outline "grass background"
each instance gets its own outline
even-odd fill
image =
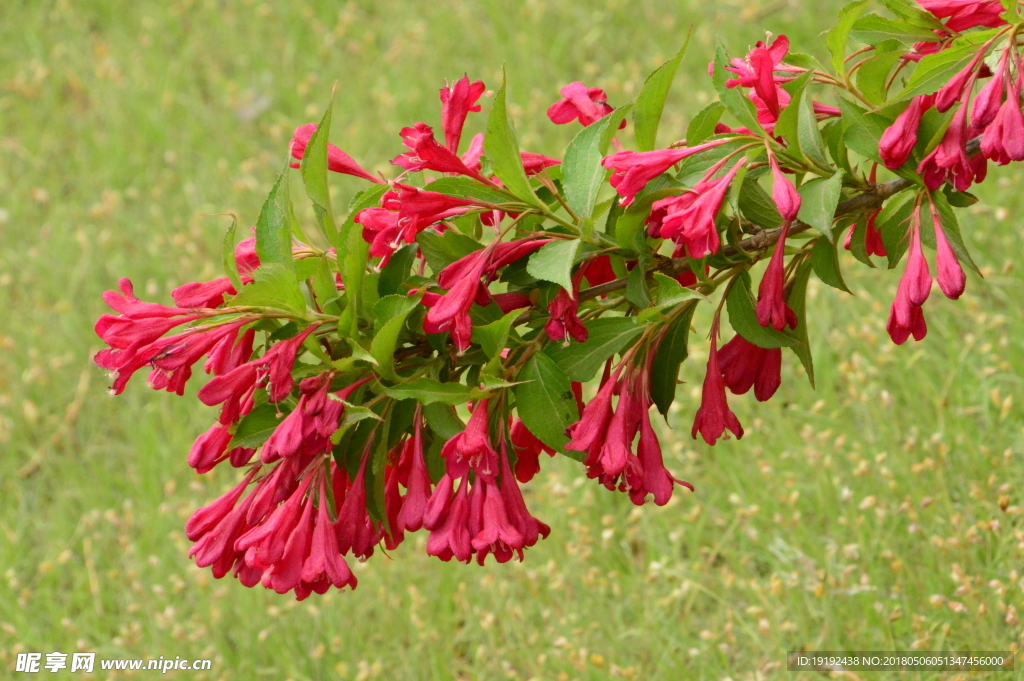
[[[1017,649],[1024,607],[1021,378],[1024,354],[1019,310],[1022,194],[1019,170],[993,169],[977,206],[961,213],[965,236],[987,278],[969,277],[968,292],[958,303],[931,296],[926,342],[893,347],[883,327],[899,273],[869,269],[843,256],[854,297],[813,285],[809,304],[819,387],[812,391],[787,354],[783,386],[773,400],[730,399],[748,434],[710,449],[688,438],[707,351],[696,341],[665,442],[670,468],[697,485],[697,495],[677,494],[668,508],[637,507],[587,480],[573,461],[552,461],[527,489],[528,504],[554,531],[519,563],[481,568],[427,558],[423,536],[413,536],[393,555],[356,566],[360,588],[300,602],[212,577],[188,560],[183,520],[234,480],[228,469],[196,477],[184,462],[189,445],[216,415],[195,400],[150,391],[138,380],[117,400],[104,395],[106,378],[89,360],[100,347],[91,324],[104,310],[99,294],[127,275],[144,298],[167,302],[172,287],[218,274],[219,243],[230,211],[250,225],[285,156],[291,129],[319,117],[337,80],[333,141],[372,169],[388,170],[403,125],[439,122],[438,87],[465,72],[496,86],[504,63],[523,149],[558,156],[576,129],[551,125],[542,114],[561,86],[575,78],[606,89],[613,105],[634,97],[647,73],[675,52],[692,24],[694,37],[663,118],[662,144],[682,136],[688,118],[712,98],[705,67],[717,32],[737,54],[769,30],[789,35],[797,51],[818,52],[840,2],[765,1],[449,2],[31,1],[7,0],[0,9],[0,674],[12,676],[17,652],[96,651],[101,658],[213,658],[213,673],[171,672],[170,677],[222,679],[724,679],[819,678],[785,671],[786,649]],[[358,186],[333,178],[340,205]],[[467,138],[484,124],[479,115],[467,127]]]

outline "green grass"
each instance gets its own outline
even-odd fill
[[[926,308],[931,332],[924,343],[893,347],[883,328],[898,275],[842,260],[854,298],[823,286],[812,287],[810,304],[818,386],[812,391],[788,354],[782,388],[772,401],[730,400],[747,429],[745,438],[708,448],[688,438],[707,349],[696,340],[665,443],[669,467],[698,487],[665,508],[637,507],[595,485],[570,460],[551,461],[526,491],[531,508],[554,529],[521,563],[481,568],[427,558],[422,533],[395,552],[356,567],[360,588],[300,602],[212,577],[188,560],[183,521],[234,479],[229,470],[196,477],[184,462],[188,446],[215,416],[195,400],[150,392],[140,380],[116,400],[104,395],[106,379],[89,358],[101,346],[90,327],[103,308],[99,294],[127,275],[144,297],[165,302],[175,285],[218,275],[219,242],[228,219],[207,214],[235,212],[249,225],[283,162],[291,128],[319,117],[337,80],[333,141],[372,169],[384,169],[400,149],[399,127],[439,119],[438,87],[465,72],[496,87],[504,62],[523,149],[559,155],[575,130],[550,125],[542,113],[570,79],[606,88],[614,104],[634,97],[647,72],[678,50],[691,23],[695,34],[663,119],[662,144],[682,136],[687,119],[712,98],[705,69],[717,29],[735,53],[769,30],[790,35],[795,50],[821,52],[821,33],[841,3],[647,2],[419,2],[17,2],[9,1],[0,21],[0,640],[0,668],[12,676],[17,651],[97,651],[101,657],[214,658],[213,674],[170,673],[175,678],[246,679],[716,679],[819,678],[784,672],[786,649],[1015,649],[1021,640],[1024,454],[1024,340],[1019,312],[1022,188],[1018,170],[993,170],[976,207],[962,213],[965,236],[987,278],[969,277],[968,292],[958,303],[933,295]],[[340,206],[355,189],[354,181],[336,180]]]

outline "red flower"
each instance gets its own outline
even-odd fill
[[[991,123],[983,132],[981,148],[983,156],[993,161],[998,165],[1005,165],[1012,161],[1024,161],[1024,114],[1020,107],[1021,85],[1024,75],[1018,74],[1018,78],[1012,81],[1009,90],[1009,96],[999,109]]]
[[[680,161],[691,156],[732,141],[731,139],[725,138],[704,143],[694,147],[658,150],[647,152],[624,151],[609,155],[602,160],[602,166],[613,171],[610,182],[619,195],[623,197],[622,205],[629,205],[649,181],[661,174]]]
[[[357,585],[357,580],[339,551],[335,528],[329,517],[325,477],[321,477],[319,489],[319,505],[308,556],[304,561],[301,573],[301,581],[313,584],[325,581],[338,588],[342,588],[347,585],[354,589]]]
[[[986,174],[985,155],[978,155],[972,158],[967,155],[966,144],[968,137],[966,122],[968,107],[963,105],[955,114],[941,142],[921,163],[918,168],[918,173],[922,175],[926,186],[933,191],[939,188],[944,182],[949,181],[957,191],[965,191],[975,182],[982,182]],[[998,123],[994,122],[987,130],[991,130]],[[983,136],[982,146],[984,154],[985,140]]]
[[[945,235],[938,212],[934,204],[931,204],[930,208],[936,240],[936,251],[937,281],[943,293],[946,297],[954,300],[959,298],[965,289],[966,277],[960,264]]]
[[[778,210],[784,221],[791,222],[797,219],[801,204],[801,198],[795,187],[785,176],[779,167],[774,154],[769,153],[769,161],[773,176],[773,185],[772,198]]]
[[[566,338],[567,334],[581,344],[588,339],[588,331],[586,327],[579,319],[577,315],[579,303],[579,284],[582,277],[582,269],[572,278],[573,293],[561,288],[548,306],[550,317],[544,328],[546,333],[551,340],[564,341],[568,345]]]
[[[432,170],[438,172],[465,175],[484,181],[483,177],[477,172],[466,165],[455,152],[439,144],[434,137],[431,127],[422,122],[417,124],[412,128],[406,127],[401,130],[401,135],[404,143],[411,151],[396,157],[392,162],[410,171]]]
[[[374,176],[357,164],[354,160],[338,147],[328,143],[328,169],[334,172],[360,177],[375,183],[384,183],[381,179]],[[289,148],[291,155],[296,159],[301,161],[307,146],[317,127],[313,122],[295,129]],[[300,168],[300,163],[292,163],[292,168]]]
[[[945,25],[948,29],[959,32],[976,27],[996,27],[1006,23],[1000,17],[1004,10],[1002,4],[997,0],[917,0],[918,4],[938,18],[949,18]]]
[[[797,319],[795,313],[787,304],[784,298],[784,260],[785,240],[789,230],[790,222],[783,223],[772,257],[759,285],[758,300],[756,311],[758,323],[763,326],[770,326],[780,332],[788,325],[792,328],[797,328]]]
[[[546,452],[550,456],[554,457],[555,451],[546,445],[540,440],[517,418],[512,421],[510,436],[516,454],[515,477],[522,483],[528,482],[540,471],[539,457],[542,452]]]
[[[699,432],[707,444],[714,445],[728,428],[739,440],[743,435],[743,428],[735,415],[728,407],[724,381],[718,364],[716,335],[718,330],[717,320],[712,327],[710,351],[706,374],[703,385],[701,406],[696,413],[691,433],[695,440]]]
[[[707,179],[722,166],[726,159],[718,164],[699,182],[689,192],[665,207],[667,211],[660,228],[660,235],[664,238],[671,238],[686,245],[691,257],[700,258],[717,253],[720,243],[715,219],[720,209],[730,185],[739,169],[745,164],[747,158],[741,157],[725,176],[714,179]],[[661,202],[656,202],[652,208],[658,208]]]
[[[470,112],[481,112],[481,106],[476,103],[485,91],[485,84],[479,80],[471,83],[466,74],[452,84],[448,84],[440,90],[440,97],[442,104],[442,127],[444,131],[446,148],[453,153],[457,153],[465,120]]]
[[[765,349],[751,343],[737,334],[719,350],[718,364],[725,384],[734,394],[745,394],[753,386],[755,396],[758,401],[765,401],[771,398],[781,384],[782,349]]]
[[[916,145],[919,126],[923,113],[931,107],[935,95],[921,95],[913,98],[908,107],[901,112],[892,125],[887,128],[883,134],[879,143],[879,152],[885,166],[890,169],[897,169],[906,162]]]
[[[395,525],[398,530],[413,532],[421,529],[428,501],[431,494],[431,481],[427,470],[422,439],[422,414],[421,409],[418,405],[414,419],[414,436],[406,441],[402,456],[404,461],[408,461],[409,469],[406,485],[407,491]]]
[[[601,88],[588,88],[582,83],[577,81],[568,84],[559,90],[564,99],[556,102],[549,107],[547,113],[550,120],[556,124],[566,124],[578,119],[583,126],[588,126],[612,112],[613,108],[607,104],[607,96]],[[619,127],[623,128],[627,123],[623,120]]]

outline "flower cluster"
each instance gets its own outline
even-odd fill
[[[224,278],[186,284],[172,291],[173,306],[139,300],[127,278],[102,296],[113,312],[100,317],[94,329],[107,346],[94,360],[112,374],[111,393],[120,394],[136,371],[149,368],[149,386],[182,395],[199,361],[204,372],[197,398],[220,413],[188,451],[187,462],[198,474],[233,472],[234,486],[192,516],[185,527],[197,565],[297,598],[357,584],[349,563],[402,545],[407,534],[424,531],[427,553],[444,561],[518,560],[552,530],[528,510],[523,489],[557,453],[580,462],[587,476],[636,503],[668,504],[678,486],[695,489],[669,471],[684,464],[663,454],[652,406],[668,419],[698,306],[709,305],[708,355],[689,434],[710,445],[745,434],[727,393],[768,401],[783,384],[783,352],[788,347],[813,379],[805,299],[810,276],[845,291],[840,269],[844,249],[863,262],[906,260],[886,327],[895,344],[927,334],[923,308],[935,279],[946,298],[959,298],[974,267],[954,211],[976,200],[966,190],[986,178],[987,166],[1024,160],[1021,45],[1024,24],[1013,3],[990,0],[919,0],[892,17],[867,14],[862,2],[845,9],[843,30],[830,34],[831,69],[791,49],[785,35],[758,42],[742,59],[719,52],[709,71],[720,96],[665,148],[656,144],[666,86],[682,55],[649,80],[635,101],[615,108],[605,90],[575,81],[561,88],[546,117],[575,133],[564,160],[521,150],[511,123],[505,84],[494,92],[466,75],[440,89],[440,128],[420,121],[399,130],[389,170],[371,172],[328,140],[332,113],[295,129],[282,179],[296,167],[313,204],[316,225],[298,225],[287,193],[274,186],[249,237],[226,249]],[[366,181],[345,219],[335,221],[328,176],[331,171]],[[836,44],[847,33],[857,49]]]

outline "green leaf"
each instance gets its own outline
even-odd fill
[[[886,100],[887,94],[886,83],[893,66],[899,61],[902,55],[898,50],[877,55],[866,60],[856,72],[856,79],[857,87],[868,101],[877,106],[883,104]]]
[[[354,218],[361,210],[377,205],[384,193],[391,188],[387,185],[380,185],[364,191],[354,197],[349,207],[349,213],[339,232],[338,242],[343,244],[343,248],[337,250],[341,275],[345,288],[348,304],[338,322],[339,331],[356,338],[359,334],[358,321],[365,313],[363,301],[363,282],[367,265],[369,246],[362,237],[361,230],[355,226]]]
[[[397,347],[399,336],[409,313],[418,305],[423,293],[415,296],[390,296],[379,301],[374,311],[380,310],[380,313],[391,315],[386,322],[382,324],[371,342],[370,353],[378,362],[377,373],[386,379],[400,380],[394,371],[394,354]],[[388,298],[403,298],[400,302],[388,301]]]
[[[497,188],[490,187],[468,177],[444,177],[432,181],[423,188],[426,190],[468,200],[473,200],[495,205],[514,204],[522,203],[509,193]]]
[[[553,282],[563,287],[572,294],[571,272],[577,252],[582,242],[578,239],[553,241],[545,245],[530,257],[527,267],[527,272],[538,279]]]
[[[738,198],[738,204],[743,217],[764,228],[774,228],[782,225],[782,219],[775,204],[755,178],[747,175],[740,186]]]
[[[656,296],[656,305],[661,308],[669,307],[677,305],[683,302],[695,300],[707,300],[706,296],[695,290],[690,288],[684,287],[672,277],[656,272],[653,276],[654,280],[657,285]]]
[[[627,284],[625,294],[627,300],[639,309],[647,308],[651,303],[650,295],[648,289],[645,268],[640,263],[627,275]]]
[[[789,103],[782,111],[773,129],[773,135],[784,137],[789,148],[794,151],[800,153],[798,129],[800,109],[799,105],[804,91],[813,76],[813,72],[806,72],[794,80],[784,85],[784,89],[790,94],[791,98]]]
[[[300,316],[305,315],[306,301],[299,288],[294,274],[283,265],[278,263],[263,263],[253,274],[254,282],[242,288],[241,292],[227,303],[231,306],[245,306],[270,307],[287,311]]]
[[[448,229],[444,234],[439,234],[433,230],[428,229],[419,233],[416,238],[432,271],[436,274],[454,262],[484,247],[483,245],[468,237]]]
[[[287,162],[262,207],[257,221],[255,233],[256,241],[256,251],[261,263],[277,263],[289,269],[293,269],[291,241],[291,205],[289,194],[288,173],[290,166]]]
[[[569,378],[547,354],[540,352],[533,355],[520,371],[517,377],[522,383],[515,387],[516,404],[519,416],[526,427],[544,443],[556,451],[563,452],[568,441],[565,430],[579,419],[575,400]]]
[[[805,262],[800,267],[795,275],[787,302],[798,320],[798,325],[793,334],[798,342],[790,347],[800,360],[804,368],[811,386],[815,388],[815,380],[812,356],[808,336],[808,330],[806,310],[806,293],[811,267]]]
[[[511,193],[524,203],[539,207],[543,205],[532,189],[524,169],[513,125],[507,111],[506,98],[506,80],[503,68],[502,84],[496,95],[486,126],[484,145],[485,154],[492,166],[493,171]]]
[[[732,74],[725,70],[725,65],[730,64],[729,59],[723,45],[719,42],[716,49],[716,57],[713,69],[713,81],[721,102],[732,115],[739,121],[741,125],[747,127],[754,135],[762,135],[766,134],[757,119],[756,110],[752,102],[743,95],[738,88],[729,88],[725,86],[726,81],[731,79]]]
[[[758,323],[756,315],[756,301],[751,291],[751,279],[748,272],[744,271],[737,275],[726,300],[730,323],[734,330],[750,342],[763,348],[793,347],[798,341],[790,335],[776,330],[771,327],[763,327]]]
[[[693,313],[697,309],[695,305],[689,307],[669,325],[657,349],[650,371],[650,395],[659,411],[667,418],[669,408],[675,397],[680,366],[688,355],[688,340]]]
[[[405,245],[393,253],[387,265],[382,269],[377,283],[378,293],[382,297],[402,292],[402,285],[410,275],[412,266],[419,248],[418,244],[413,243]]]
[[[243,416],[235,428],[233,436],[226,449],[233,449],[239,447],[254,449],[260,446],[268,440],[282,420],[278,415],[280,409],[285,405],[276,405],[268,403],[264,403],[253,408],[247,415]]]
[[[337,290],[334,273],[326,257],[313,258],[317,264],[312,280],[313,284],[312,291],[321,310],[325,310],[327,306],[338,299],[340,292]],[[339,310],[336,304],[333,307],[335,312]]]
[[[908,21],[914,25],[933,30],[941,30],[945,31],[943,24],[936,18],[926,11],[922,10],[920,6],[910,0],[879,0],[881,4],[887,8],[897,16]]]
[[[686,141],[689,146],[695,146],[706,140],[713,135],[716,127],[725,109],[724,105],[719,102],[712,102],[698,113],[690,122],[687,129]]]
[[[859,107],[840,97],[838,103],[843,115],[841,119],[845,122],[844,138],[848,148],[878,163],[883,163],[879,154],[879,142],[884,132],[892,122],[879,115],[868,113]]]
[[[840,268],[837,245],[834,241],[818,238],[812,249],[810,258],[812,267],[816,275],[825,283],[844,292],[851,293],[843,280]]]
[[[507,344],[509,333],[515,320],[522,312],[522,308],[508,312],[501,319],[486,325],[474,327],[472,334],[473,342],[480,344],[485,354],[490,358],[498,357]]]
[[[690,38],[690,32],[683,46],[673,58],[663,64],[648,76],[636,101],[636,107],[633,112],[635,141],[640,152],[650,151],[656,148],[656,138],[665,102],[680,63],[686,51]]]
[[[940,39],[935,33],[924,27],[913,24],[908,21],[888,19],[876,14],[869,14],[858,19],[854,24],[850,34],[853,39],[873,46],[888,40],[897,40],[903,43],[924,42],[935,42]]]
[[[562,184],[566,200],[569,206],[579,218],[592,218],[599,191],[604,186],[608,171],[600,164],[619,125],[632,105],[628,103],[581,130],[566,149],[562,166],[563,179]]]
[[[639,336],[644,327],[635,323],[635,319],[631,317],[611,317],[595,319],[587,323],[588,339],[583,343],[575,343],[568,347],[553,343],[545,347],[545,352],[563,372],[574,381],[585,382],[592,380],[608,358],[620,352]]]
[[[238,221],[237,215],[231,214],[232,222],[225,235],[222,244],[222,260],[224,269],[232,284],[236,292],[242,291],[242,283],[239,274],[234,254],[235,246],[235,237]]]
[[[384,388],[384,392],[390,397],[397,400],[413,399],[424,405],[438,403],[446,405],[456,405],[465,403],[471,399],[470,395],[471,389],[463,384],[451,382],[443,383],[424,377],[408,383]]]
[[[893,101],[900,101],[915,96],[935,93],[944,85],[972,59],[978,54],[979,46],[992,38],[997,29],[966,34],[957,39],[950,48],[926,56],[921,59],[906,86]]]
[[[832,120],[822,128],[822,135],[834,163],[847,172],[853,175],[853,170],[849,160],[845,139],[844,127],[842,120]]]
[[[798,219],[816,229],[830,240],[834,239],[832,227],[836,209],[840,199],[842,186],[842,174],[838,172],[830,178],[817,178],[803,184],[798,191],[801,197],[801,205],[798,215]]]
[[[371,409],[361,405],[353,405],[339,398],[334,393],[329,393],[328,398],[342,403],[344,406],[342,418],[339,424],[339,428],[343,428],[366,419],[374,419],[379,421],[384,420]]]
[[[979,277],[983,276],[970,255],[963,240],[955,212],[943,192],[935,191],[931,195],[939,214],[942,229],[954,253],[959,261],[976,273]]]
[[[330,133],[333,104],[333,92],[332,100],[308,143],[301,162],[300,170],[307,195],[311,200],[316,218],[329,243],[337,247],[338,243],[337,227],[334,221],[327,178],[328,172],[328,138]]]
[[[804,156],[822,168],[829,168],[830,164],[825,156],[824,144],[813,109],[813,105],[810,93],[805,89],[800,96],[798,115],[798,136],[800,148]]]
[[[445,441],[449,440],[465,430],[465,424],[458,416],[454,407],[437,402],[424,405],[423,413],[427,423],[432,431]]]
[[[832,56],[831,63],[837,74],[842,75],[846,73],[845,65],[846,47],[852,28],[868,3],[868,0],[858,0],[847,5],[841,10],[837,24],[827,33],[826,44]]]

